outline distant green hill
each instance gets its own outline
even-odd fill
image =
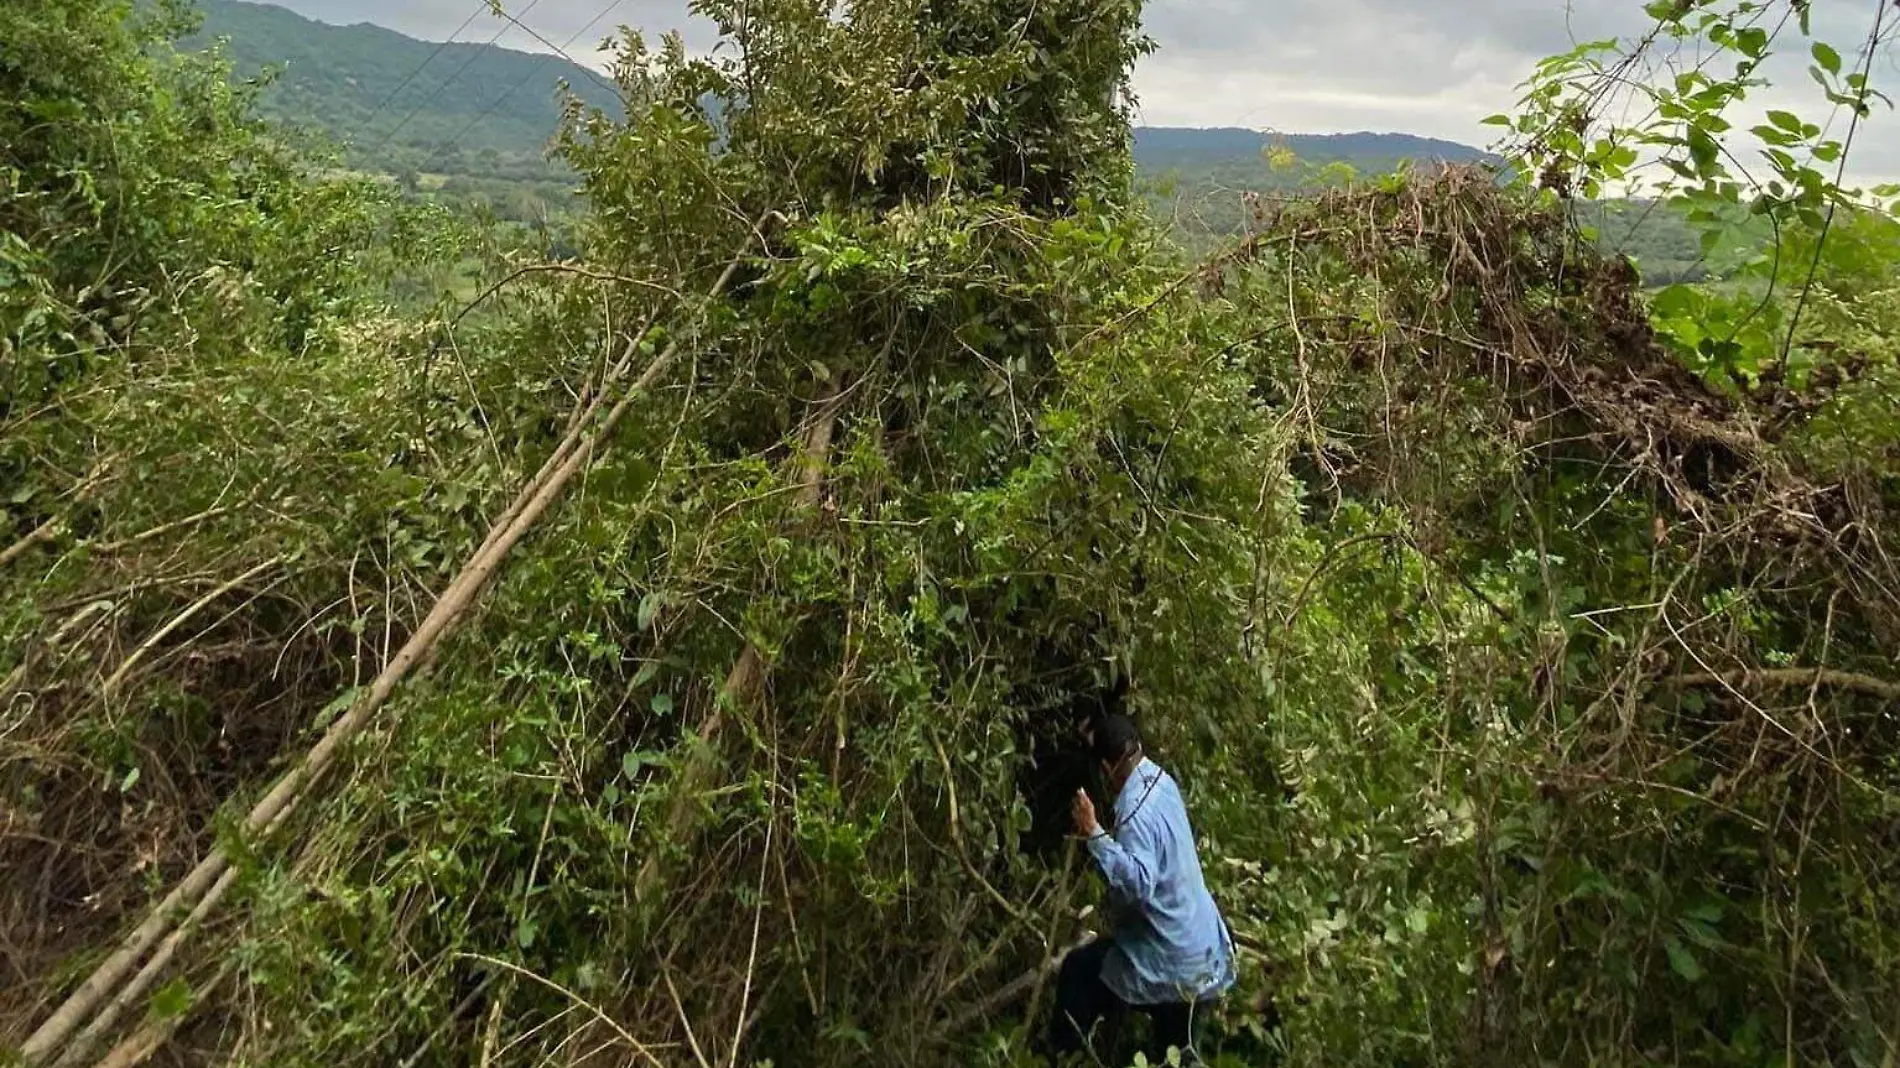
[[[586,103],[618,112],[618,96],[595,74],[557,56],[526,53],[480,44],[435,45],[372,25],[335,26],[306,19],[281,7],[228,0],[198,0],[205,17],[202,29],[185,47],[205,47],[222,37],[239,76],[254,76],[269,67],[282,70],[261,101],[261,111],[274,119],[325,133],[343,145],[351,165],[395,174],[408,170],[522,180],[559,178],[559,172],[545,161],[543,149],[557,127],[560,111],[558,87],[563,81]]]
[[[1206,167],[1242,160],[1258,162],[1268,147],[1284,147],[1301,160],[1319,164],[1344,162],[1363,172],[1384,172],[1405,161],[1477,162],[1493,158],[1482,150],[1458,143],[1400,133],[1282,134],[1237,128],[1164,128],[1146,127],[1135,130],[1135,156],[1139,166],[1150,172]]]
[[[1388,173],[1404,165],[1481,163],[1495,158],[1471,146],[1399,133],[1283,134],[1233,128],[1143,128],[1135,130],[1134,155],[1156,217],[1170,221],[1189,242],[1239,231],[1247,221],[1243,194],[1303,191],[1336,185],[1362,176]]]

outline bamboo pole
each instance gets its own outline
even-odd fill
[[[243,826],[247,834],[267,830],[278,824],[336,759],[344,745],[354,738],[415,666],[428,654],[482,591],[508,555],[623,418],[633,400],[663,374],[678,356],[680,344],[676,339],[650,363],[597,428],[588,433],[582,419],[514,501],[406,643],[373,682],[368,692],[337,719],[297,765],[282,777],[250,811]],[[69,1039],[134,967],[174,927],[182,910],[198,914],[214,905],[232,883],[222,878],[231,861],[221,846],[213,849],[45,1022],[21,1046],[21,1055],[28,1065],[48,1063],[60,1054]],[[703,304],[710,304],[728,285],[751,245],[749,237],[716,281]],[[628,367],[633,353],[631,348],[620,367]]]
[[[165,969],[185,939],[210,911],[238,874],[235,868],[227,868],[210,891],[170,935],[165,938],[144,966],[127,982],[122,984],[114,996],[66,1047],[55,1068],[83,1065],[101,1039],[112,1029],[126,1009],[143,996]]]

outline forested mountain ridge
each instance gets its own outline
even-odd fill
[[[560,85],[588,104],[619,115],[619,97],[602,75],[554,55],[516,51],[485,43],[429,43],[368,23],[340,26],[309,19],[279,6],[230,0],[198,0],[204,24],[183,46],[204,48],[220,38],[240,78],[275,70],[274,80],[258,100],[261,114],[327,134],[345,146],[352,164],[387,172],[432,171],[509,178],[547,177],[552,170],[545,151],[561,117]]]
[[[1257,159],[1270,147],[1283,147],[1300,158],[1319,163],[1344,162],[1366,171],[1385,172],[1400,161],[1464,163],[1494,160],[1492,154],[1465,144],[1402,133],[1283,134],[1242,128],[1220,127],[1204,128],[1140,127],[1134,128],[1134,155],[1138,165],[1154,172],[1226,162],[1238,159]]]

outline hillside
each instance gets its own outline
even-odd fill
[[[335,26],[310,20],[281,7],[228,0],[199,0],[205,17],[202,29],[184,44],[204,48],[221,38],[238,74],[249,78],[267,70],[279,71],[258,105],[264,115],[326,134],[342,144],[351,165],[394,173],[411,170],[522,180],[558,178],[562,172],[545,160],[544,149],[560,118],[560,85],[564,83],[585,103],[618,113],[618,98],[601,76],[556,56],[527,53],[476,43],[436,45],[372,25]]]
[[[1344,162],[1362,170],[1388,170],[1399,161],[1434,160],[1456,163],[1481,161],[1490,158],[1484,151],[1463,144],[1400,133],[1284,134],[1239,128],[1185,128],[1145,127],[1135,129],[1135,157],[1138,165],[1152,172],[1199,167],[1245,159],[1257,160],[1268,146],[1283,147],[1301,159],[1318,163]]]

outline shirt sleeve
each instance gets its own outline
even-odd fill
[[[1159,839],[1145,819],[1126,820],[1113,835],[1098,834],[1089,840],[1088,847],[1101,868],[1110,888],[1130,905],[1145,906],[1150,905],[1160,872],[1162,861]]]

